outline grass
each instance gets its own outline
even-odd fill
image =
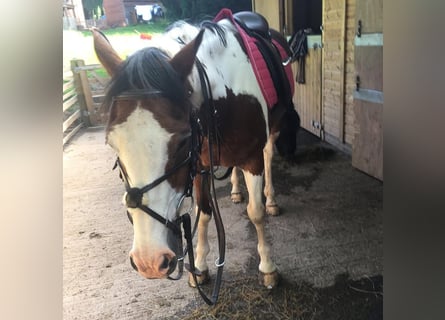
[[[158,22],[145,24],[139,24],[132,26],[113,28],[102,30],[105,35],[110,36],[118,36],[133,35],[138,33],[136,32],[143,33],[156,34],[164,32],[165,28],[172,22],[168,20],[163,20]],[[84,36],[91,36],[91,33],[87,30],[85,31],[81,31]]]
[[[147,46],[149,40],[145,40],[141,39],[139,33],[143,33],[153,35],[163,33],[165,29],[171,22],[167,20],[163,20],[158,22],[149,24],[140,24],[133,26],[122,27],[104,30],[103,31],[116,51],[123,60],[129,55],[141,48]],[[75,59],[80,59],[84,60],[86,65],[93,64],[98,64],[99,62],[94,51],[93,44],[92,35],[90,31],[71,31],[63,30],[63,66],[64,70],[70,69],[70,60]]]

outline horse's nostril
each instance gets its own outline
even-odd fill
[[[131,256],[130,258],[130,263],[133,268],[137,271],[138,271],[138,269],[133,260]]]
[[[170,261],[166,255],[164,255],[163,258],[162,265],[161,263],[160,269],[165,269],[169,267],[169,265]]]
[[[169,275],[174,272],[175,268],[176,270],[177,262],[177,257],[173,257],[170,261],[169,264],[168,275]]]

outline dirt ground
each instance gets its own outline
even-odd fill
[[[63,157],[64,182],[63,269],[63,314],[65,320],[84,319],[348,319],[382,319],[383,277],[383,184],[351,167],[350,157],[319,141],[303,131],[299,136],[299,149],[293,162],[287,162],[276,156],[273,167],[274,184],[282,214],[276,217],[267,217],[266,233],[272,248],[272,256],[279,269],[282,278],[280,286],[269,292],[256,283],[258,257],[256,251],[256,233],[246,214],[246,202],[236,205],[231,203],[229,180],[217,182],[217,192],[226,232],[226,259],[219,305],[213,308],[205,306],[196,290],[188,286],[186,277],[178,281],[144,279],[133,270],[128,259],[133,233],[121,201],[124,189],[116,171],[111,171],[116,157],[105,143],[103,128],[84,129],[64,148]],[[207,261],[215,261],[217,254],[216,233],[212,225],[210,232],[211,252]],[[210,267],[211,276],[215,274],[215,267]]]

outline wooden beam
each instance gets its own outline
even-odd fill
[[[92,106],[92,100],[91,91],[88,86],[88,82],[84,84],[87,79],[86,75],[86,71],[82,71],[78,72],[74,71],[80,66],[84,66],[84,60],[71,60],[71,66],[73,73],[74,80],[81,113],[81,117],[82,121],[87,127],[92,125],[89,118],[88,107],[89,102]],[[88,87],[86,89],[89,94],[90,98],[87,98],[84,91],[84,87]]]
[[[342,14],[341,36],[340,43],[340,71],[341,75],[340,88],[339,115],[339,139],[343,144],[345,141],[345,85],[346,79],[345,68],[345,64],[346,48],[345,50],[346,42],[346,20],[347,0],[342,0]]]
[[[72,106],[77,102],[78,102],[77,95],[73,95],[72,97],[64,102],[63,103],[63,112],[64,112]]]
[[[83,123],[80,123],[79,125],[75,127],[72,131],[63,138],[63,145],[64,145],[78,132],[83,125]]]
[[[73,122],[80,118],[80,110],[78,110],[72,114],[68,119],[63,122],[63,132],[64,132],[71,126]]]

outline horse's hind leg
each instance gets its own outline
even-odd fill
[[[274,144],[277,138],[278,138],[279,132],[271,133],[268,138],[266,145],[263,150],[264,158],[265,185],[264,190],[264,194],[266,198],[266,212],[270,215],[279,215],[280,211],[275,199],[275,193],[272,180],[272,163],[274,150],[273,149]]]
[[[201,205],[201,212],[197,230],[197,240],[195,260],[195,267],[202,273],[197,278],[198,283],[201,284],[206,283],[210,279],[209,275],[208,266],[206,260],[208,254],[210,250],[208,239],[208,225],[211,219],[211,210],[209,204],[209,199],[207,191],[208,189],[208,181],[205,177],[204,180],[201,175],[197,175],[194,180],[194,184],[196,199],[196,203]],[[188,282],[191,287],[196,287],[196,284],[192,275],[190,273]],[[204,188],[201,190],[201,183],[205,183]]]
[[[256,228],[258,239],[258,247],[257,247],[260,258],[259,270],[262,277],[261,282],[269,289],[273,288],[278,282],[278,274],[276,265],[273,262],[270,257],[270,248],[266,240],[264,226],[264,206],[262,202],[262,184],[263,180],[262,175],[253,175],[247,171],[243,170],[249,195],[249,199],[247,207],[247,212],[250,219]]]
[[[243,201],[244,200],[243,197],[242,193],[240,189],[238,171],[240,170],[236,167],[233,167],[233,168],[231,176],[231,185],[232,183],[231,198],[232,202],[237,203],[239,203]]]

